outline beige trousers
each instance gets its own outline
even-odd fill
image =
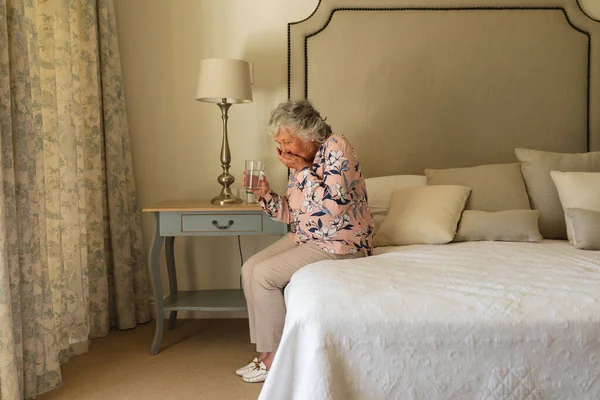
[[[314,244],[308,244],[296,245],[289,234],[258,253],[246,261],[242,268],[242,284],[247,302],[251,343],[255,343],[257,352],[272,352],[276,351],[282,336],[286,310],[284,301],[283,290],[289,282],[294,272],[307,265],[322,260],[337,260],[361,257],[365,254],[359,253],[344,255],[339,255],[326,252]]]

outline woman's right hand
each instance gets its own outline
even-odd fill
[[[259,179],[258,188],[254,189],[247,188],[248,179],[246,170],[243,174],[242,184],[248,191],[256,195],[260,198],[264,197],[266,194],[270,192],[270,186],[267,179],[265,175],[262,175]]]

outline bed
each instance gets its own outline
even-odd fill
[[[567,240],[544,240],[534,243],[486,241],[425,245],[377,247],[374,256],[361,260],[321,262],[307,266],[294,275],[285,292],[287,315],[282,341],[260,399],[598,399],[600,393],[600,252],[576,250]],[[288,97],[312,99],[338,133],[342,132],[357,149],[365,177],[411,174],[422,175],[426,168],[455,168],[515,162],[515,147],[567,153],[600,151],[600,22],[587,15],[576,0],[447,0],[427,1],[389,0],[322,0],[311,17],[288,25]]]
[[[290,399],[597,399],[600,395],[600,339],[599,335],[600,297],[600,254],[576,251],[566,241],[545,241],[538,244],[485,242],[459,243],[441,246],[407,246],[363,260],[342,263],[324,262],[307,266],[296,274],[286,293],[288,312],[283,338],[270,375],[263,389],[262,398]]]

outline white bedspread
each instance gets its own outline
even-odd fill
[[[324,261],[303,268],[294,275],[285,292],[287,313],[283,338],[270,373],[259,399],[285,400],[294,399],[400,399],[423,400],[443,399],[520,400],[543,399],[600,399],[600,252],[579,251],[564,241],[545,241],[541,243],[468,242],[439,246],[410,246],[390,249],[387,253],[360,260]]]

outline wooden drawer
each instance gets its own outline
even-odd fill
[[[201,215],[195,214],[181,214],[181,233],[202,232],[221,232],[225,233],[234,232],[259,232],[263,230],[263,222],[262,215],[258,214],[244,215],[220,214]]]

